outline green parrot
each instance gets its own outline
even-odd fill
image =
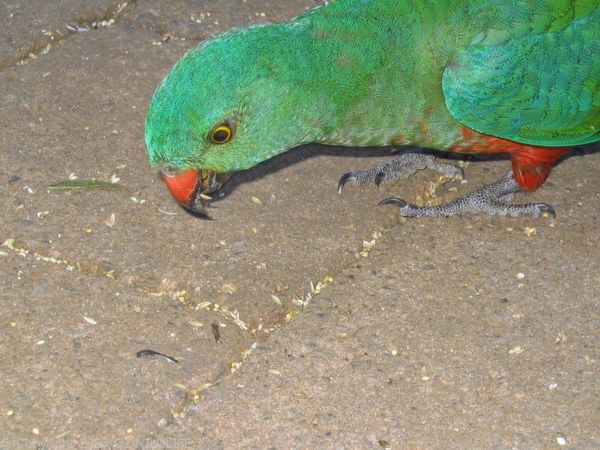
[[[146,116],[145,139],[151,166],[159,170],[173,197],[187,209],[206,217],[204,199],[222,186],[231,173],[247,169],[301,144],[314,143],[350,147],[399,146],[414,147],[375,169],[345,173],[337,184],[340,193],[345,184],[381,183],[403,178],[427,167],[451,177],[462,172],[456,167],[438,162],[428,150],[464,153],[500,153],[510,155],[513,170],[496,182],[441,206],[419,207],[393,197],[381,203],[398,205],[401,216],[416,217],[479,213],[513,216],[555,214],[547,203],[509,204],[513,192],[534,190],[544,182],[554,163],[576,146],[600,141],[600,0],[334,0],[283,23],[255,25],[226,32],[196,46],[180,59],[156,90]]]

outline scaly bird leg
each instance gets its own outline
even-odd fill
[[[345,185],[349,182],[355,186],[361,185],[374,180],[377,189],[382,182],[389,182],[401,179],[407,178],[422,169],[429,168],[442,174],[449,179],[457,178],[463,179],[463,170],[451,164],[446,164],[438,162],[433,155],[427,154],[417,150],[399,155],[388,162],[372,169],[363,171],[349,172],[343,175],[338,182],[338,192],[341,193]]]
[[[537,219],[543,212],[555,217],[555,212],[552,206],[545,203],[509,204],[503,202],[509,200],[513,194],[521,190],[510,171],[496,182],[476,190],[468,195],[452,201],[443,205],[423,207],[416,206],[398,198],[388,198],[383,200],[380,205],[392,204],[398,206],[400,215],[406,217],[434,217],[470,214],[481,214],[516,217],[530,215]]]

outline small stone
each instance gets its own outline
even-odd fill
[[[567,445],[566,444],[566,438],[562,436],[558,436],[556,439],[557,444],[561,446]]]

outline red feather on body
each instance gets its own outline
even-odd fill
[[[526,191],[532,191],[542,185],[556,162],[572,149],[568,147],[546,147],[524,144],[500,138],[479,133],[466,127],[461,127],[461,134],[463,142],[450,148],[448,151],[462,153],[503,153],[511,155],[513,175],[518,185]]]

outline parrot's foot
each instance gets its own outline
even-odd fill
[[[531,216],[537,218],[544,212],[555,218],[556,214],[553,207],[545,203],[509,204],[503,202],[511,200],[513,194],[522,191],[510,172],[494,183],[478,189],[466,196],[442,205],[436,206],[421,207],[410,204],[398,198],[388,198],[381,201],[380,205],[392,204],[398,206],[400,215],[406,217],[434,217],[470,214],[484,214],[496,216],[508,216],[512,217]]]
[[[374,181],[377,189],[382,182],[389,182],[401,179],[407,178],[420,170],[427,168],[438,172],[448,179],[458,178],[463,179],[463,172],[460,168],[450,164],[439,163],[434,156],[418,151],[412,151],[396,157],[384,164],[369,170],[352,172],[348,172],[341,177],[338,183],[338,192],[341,193],[345,185],[349,182],[355,186]]]

